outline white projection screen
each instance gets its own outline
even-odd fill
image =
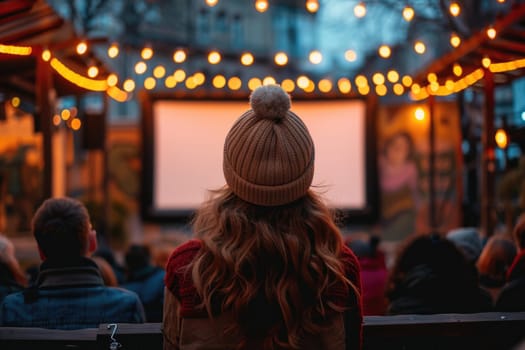
[[[228,131],[238,117],[250,107],[247,100],[225,101],[221,100],[156,99],[146,103],[143,128],[144,146],[144,169],[143,194],[145,194],[143,212],[147,218],[162,217],[166,219],[190,215],[208,196],[208,190],[222,187],[225,183],[222,168],[223,142]],[[316,153],[313,187],[315,191],[321,192],[329,206],[333,208],[356,213],[369,212],[372,204],[369,191],[370,185],[370,168],[367,164],[368,137],[367,126],[367,105],[364,100],[350,99],[348,100],[292,100],[292,110],[301,117],[307,126],[314,141]]]

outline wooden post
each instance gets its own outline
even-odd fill
[[[494,127],[494,83],[493,74],[487,69],[484,76],[484,113],[482,139],[482,163],[481,186],[481,229],[484,235],[490,237],[493,233],[495,225],[495,182],[494,178],[495,166],[495,150]]]
[[[54,107],[52,104],[54,89],[52,81],[51,69],[48,63],[37,57],[36,70],[36,99],[38,116],[40,120],[43,139],[43,157],[44,161],[43,184],[43,199],[53,197],[53,158],[52,141],[53,127],[52,120]]]
[[[428,99],[429,115],[429,209],[430,233],[436,233],[437,226],[436,219],[436,204],[435,176],[435,130],[434,111],[435,99],[433,95],[430,95]]]

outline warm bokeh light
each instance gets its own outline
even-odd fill
[[[359,75],[355,77],[355,84],[358,88],[368,86],[368,82],[365,76],[361,75]]]
[[[375,87],[375,91],[378,96],[385,96],[387,93],[387,87],[385,85],[381,84],[382,85],[378,85]]]
[[[26,56],[31,55],[32,51],[32,47],[28,46],[8,45],[0,44],[0,53],[3,53],[13,55],[17,55]]]
[[[124,81],[123,85],[123,89],[128,92],[132,92],[135,88],[135,83],[132,79],[128,79]]]
[[[458,77],[462,75],[463,71],[461,65],[457,63],[454,63],[453,67],[453,71],[454,75],[458,76]]]
[[[381,45],[378,50],[379,55],[383,58],[389,58],[391,54],[391,50],[389,46],[387,45]]]
[[[494,27],[490,27],[488,28],[487,28],[486,32],[487,36],[491,39],[493,39],[497,36],[497,32]]]
[[[296,81],[298,87],[304,90],[305,89],[307,88],[310,82],[310,79],[307,77],[303,75],[302,75],[298,77]]]
[[[219,89],[223,88],[226,84],[226,78],[222,75],[216,75],[212,80],[212,84],[215,88]]]
[[[414,49],[416,53],[421,54],[425,53],[426,49],[426,48],[425,44],[421,41],[416,41],[414,45]]]
[[[419,121],[421,121],[425,119],[425,110],[423,108],[419,107],[418,106],[415,110],[414,115],[415,119]]]
[[[489,67],[491,63],[491,59],[488,57],[483,57],[481,61],[483,67],[487,68]]]
[[[118,76],[116,74],[112,73],[110,74],[109,74],[106,80],[109,87],[117,85],[118,81]]]
[[[262,85],[261,79],[254,77],[248,81],[248,88],[252,91],[256,89],[257,88]]]
[[[268,1],[266,0],[256,0],[255,3],[255,7],[258,12],[265,12],[268,8]]]
[[[356,60],[357,58],[356,52],[353,50],[350,49],[345,51],[345,58],[348,62],[352,62]]]
[[[449,7],[449,11],[452,16],[457,17],[461,13],[461,9],[460,5],[456,2],[455,1],[451,3],[450,3]]]
[[[312,81],[310,79],[308,84],[303,90],[308,93],[311,93],[315,91],[315,83]]]
[[[413,81],[413,79],[408,75],[406,75],[402,77],[402,84],[406,87],[410,87],[412,85]]]
[[[328,79],[321,79],[318,83],[318,87],[319,91],[324,92],[322,93],[327,93],[331,91],[333,87],[332,81]]]
[[[109,46],[108,51],[107,50],[108,57],[113,58],[117,57],[119,53],[119,48],[117,44],[113,43],[113,44]]]
[[[185,87],[190,90],[196,89],[197,85],[194,80],[192,76],[191,76],[187,78],[185,82]]]
[[[90,66],[87,71],[87,75],[91,78],[95,78],[99,73],[99,71],[98,67],[94,66]]]
[[[367,11],[366,8],[365,4],[362,2],[358,2],[360,3],[356,4],[353,10],[354,11],[354,15],[358,18],[361,18],[365,16]]]
[[[288,62],[288,56],[283,52],[277,52],[274,57],[274,61],[277,65],[282,66],[286,65]]]
[[[461,43],[461,39],[456,33],[452,33],[450,37],[450,42],[451,46],[455,47],[455,48],[459,46]]]
[[[359,86],[358,88],[358,92],[362,95],[364,96],[369,94],[370,90],[370,87],[367,85],[363,86]]]
[[[403,17],[406,21],[411,21],[413,18],[415,13],[413,8],[409,6],[405,6],[402,13]]]
[[[317,12],[319,8],[319,4],[318,0],[307,0],[305,6],[308,12],[309,11],[311,13],[315,13]]]
[[[275,85],[276,83],[276,81],[274,77],[268,76],[264,78],[262,82],[263,85]]]
[[[387,78],[391,83],[395,83],[398,82],[399,78],[399,74],[398,72],[394,70],[391,70],[387,72]]]
[[[76,118],[75,118],[71,120],[70,125],[71,129],[75,131],[79,130],[81,127],[82,123],[80,119]]]
[[[200,85],[204,84],[205,80],[205,76],[202,72],[198,72],[193,75],[194,82],[195,80],[196,85],[200,86]]]
[[[378,72],[374,74],[373,73],[372,80],[376,85],[380,85],[384,84],[385,80],[385,78],[383,74],[379,72]]]
[[[19,97],[16,96],[11,99],[11,105],[16,108],[18,108],[20,106],[20,102],[21,102]]]
[[[81,41],[81,42],[77,44],[76,49],[77,54],[82,55],[86,53],[88,47],[86,42],[85,41]]]
[[[309,55],[309,59],[310,63],[315,64],[319,64],[322,62],[323,58],[322,54],[320,51],[316,50],[312,51],[311,51]]]
[[[70,119],[71,115],[71,113],[69,109],[63,109],[60,114],[62,120],[66,121]]]
[[[417,95],[421,92],[421,88],[419,84],[416,83],[411,86],[411,92],[416,95]]]
[[[450,92],[453,91],[454,87],[454,81],[451,79],[447,79],[445,82],[445,86],[446,90]]]
[[[177,84],[177,82],[174,76],[172,75],[170,75],[166,77],[165,82],[165,86],[168,88],[174,88]]]
[[[48,61],[51,59],[51,52],[47,49],[46,49],[42,52],[42,56],[41,56],[43,60],[47,62]]]
[[[140,61],[136,63],[134,68],[135,72],[136,73],[140,75],[145,73],[147,69],[147,66],[145,62],[141,61]]]
[[[65,79],[74,84],[85,89],[93,91],[106,91],[108,87],[105,79],[92,79],[78,73],[71,69],[58,59],[53,57],[50,61],[51,67],[60,75]]]
[[[53,114],[52,122],[53,120],[53,125],[58,126],[60,124],[61,120],[60,116],[56,114],[54,116]]]
[[[206,4],[211,7],[213,7],[218,4],[218,0],[206,0]]]
[[[160,79],[164,77],[166,73],[166,69],[161,65],[159,65],[155,67],[153,71],[153,76]]]
[[[337,83],[338,84],[338,88],[340,92],[345,94],[350,92],[351,90],[351,83],[349,79],[345,78],[340,78]]]
[[[156,84],[156,82],[155,78],[151,77],[147,77],[144,81],[144,86],[147,90],[151,90],[155,88]]]
[[[181,82],[185,80],[186,76],[186,72],[184,70],[180,69],[179,69],[175,71],[173,75],[177,82]]]
[[[495,134],[495,141],[498,147],[502,149],[506,148],[508,143],[508,139],[507,134],[504,129],[498,129]]]
[[[437,80],[437,76],[436,74],[431,72],[432,73],[428,73],[427,77],[427,81],[430,83],[438,81]]]
[[[231,77],[228,81],[228,88],[234,91],[238,90],[241,88],[242,84],[242,82],[240,78],[235,76],[233,77]]]
[[[398,95],[399,96],[403,94],[404,92],[404,88],[402,84],[398,83],[397,83],[393,85],[393,90],[394,94]]]
[[[150,47],[144,47],[141,52],[141,56],[144,60],[148,60],[152,58],[153,54],[153,49]]]
[[[219,52],[215,51],[211,51],[208,56],[208,62],[211,64],[216,64],[220,63],[221,59],[221,56]]]
[[[249,66],[253,64],[254,60],[254,56],[250,53],[243,53],[241,57],[241,63],[245,66]]]
[[[173,57],[173,61],[176,63],[182,63],[186,60],[187,56],[185,51],[181,49],[178,49],[174,52]]]
[[[295,87],[295,83],[293,80],[289,79],[284,79],[281,84],[281,86],[286,92],[290,93],[294,91]]]

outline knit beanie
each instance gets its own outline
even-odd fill
[[[278,85],[265,85],[254,90],[250,97],[251,109],[244,113],[233,125],[226,137],[224,146],[223,169],[226,182],[232,191],[240,198],[250,203],[263,206],[276,206],[293,202],[306,194],[312,182],[314,170],[314,144],[307,128],[301,119],[297,115],[290,111],[291,103],[289,95]]]

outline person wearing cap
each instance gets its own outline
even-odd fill
[[[311,189],[314,170],[314,144],[307,128],[301,119],[290,110],[290,96],[279,85],[267,85],[255,89],[250,97],[251,109],[244,113],[232,126],[225,139],[223,157],[223,171],[227,185],[212,192],[212,197],[199,208],[192,222],[195,238],[180,246],[171,254],[166,267],[163,329],[165,349],[359,349],[361,345],[362,319],[360,269],[356,257],[346,246],[329,210],[318,194]]]
[[[144,309],[136,293],[119,288],[105,286],[98,265],[88,257],[97,248],[96,233],[91,227],[89,214],[83,203],[71,198],[64,197],[46,199],[35,213],[32,222],[32,232],[37,243],[40,256],[43,261],[35,285],[23,291],[6,296],[0,307],[0,326],[9,327],[34,327],[69,330],[70,329],[97,328],[104,323],[141,323],[145,321]]]

